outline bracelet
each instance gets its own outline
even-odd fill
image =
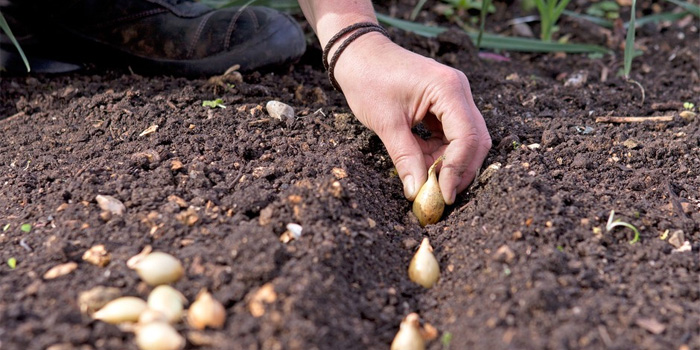
[[[389,36],[387,31],[382,27],[376,24],[369,22],[361,22],[349,26],[341,30],[330,39],[324,48],[322,58],[324,66],[328,72],[329,80],[336,91],[343,92],[336,80],[334,74],[335,65],[341,53],[356,39],[361,36],[370,32],[379,32],[388,38]],[[357,31],[343,41],[331,58],[329,63],[328,59],[328,55],[331,49],[339,39],[350,32],[355,30]]]

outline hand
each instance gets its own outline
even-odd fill
[[[482,116],[473,101],[468,80],[463,73],[402,48],[380,34],[372,32],[362,36],[350,44],[340,57],[335,68],[335,76],[345,95],[349,106],[360,121],[378,135],[384,144],[402,180],[406,198],[412,201],[427,178],[427,168],[441,155],[446,155],[439,174],[440,189],[447,204],[454,204],[456,193],[463,191],[472,181],[491,147],[491,140]],[[421,122],[432,134],[428,140],[424,140],[411,132],[411,128]]]

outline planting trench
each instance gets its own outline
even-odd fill
[[[176,327],[188,337],[188,349],[387,349],[403,316],[414,311],[444,334],[451,334],[450,349],[512,348],[517,349],[676,349],[700,347],[700,194],[700,120],[679,118],[683,100],[697,102],[700,42],[679,39],[679,34],[697,35],[697,21],[686,27],[642,31],[647,50],[633,67],[633,77],[647,89],[643,105],[637,87],[613,76],[601,82],[602,67],[617,67],[620,60],[567,56],[512,54],[510,62],[480,61],[473,52],[454,50],[462,38],[453,32],[437,39],[424,39],[392,29],[394,41],[465,71],[495,143],[484,166],[500,162],[501,168],[486,181],[459,196],[439,223],[422,230],[413,217],[381,141],[351,116],[340,95],[332,91],[318,63],[317,47],[288,73],[248,74],[230,90],[204,81],[133,75],[125,71],[84,73],[57,77],[3,77],[0,81],[1,106],[3,139],[0,143],[0,224],[9,228],[0,234],[0,349],[134,349],[133,336],[80,313],[78,294],[99,285],[118,287],[124,295],[146,296],[149,290],[124,263],[147,244],[176,256],[185,264],[186,277],[173,285],[191,301],[201,288],[207,288],[228,308],[225,329],[193,332],[182,323]],[[421,238],[429,236],[442,270],[441,281],[428,291],[408,281],[406,267]],[[295,121],[273,121],[261,107],[273,98],[296,107]],[[673,115],[671,122],[596,123],[594,118],[611,114],[625,116]],[[128,208],[123,216],[103,217],[94,197],[99,194],[115,196]],[[269,282],[276,294],[258,318],[250,314],[252,296]],[[104,269],[82,261],[83,252],[102,243],[113,257]],[[641,230],[640,241],[630,245],[631,229],[604,230],[611,210]],[[663,234],[682,230],[693,250],[676,253]],[[49,280],[41,277],[50,267],[73,260],[79,267],[68,275]],[[303,225],[302,238],[284,244],[278,239],[289,222]],[[566,79],[584,71],[588,81],[579,87],[564,86]],[[227,109],[201,107],[202,101],[221,97]],[[428,349],[446,349],[439,339],[429,343]],[[154,133],[138,136],[151,125],[159,125]],[[12,257],[18,261],[15,270],[3,263]],[[19,229],[23,223],[33,224],[30,233]]]

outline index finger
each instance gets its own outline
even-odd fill
[[[467,83],[462,96],[453,96],[452,102],[447,105],[452,107],[437,115],[442,122],[445,138],[447,145],[444,152],[445,158],[439,177],[440,188],[446,203],[453,204],[457,193],[465,189],[474,178],[476,173],[486,157],[491,146],[491,141],[483,117],[472,101],[472,97]]]

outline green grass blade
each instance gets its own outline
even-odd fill
[[[695,16],[700,18],[700,6],[691,3],[678,0],[665,0],[672,3],[684,9],[689,12]]]
[[[540,37],[542,40],[549,41],[551,38],[551,26],[549,15],[550,14],[548,10],[549,8],[548,3],[545,3],[544,0],[535,0],[536,6],[538,10],[540,17]]]
[[[491,1],[489,0],[482,0],[482,5],[480,15],[480,27],[477,39],[476,44],[477,51],[479,51],[481,46],[482,37],[485,30],[485,25],[486,13],[488,9],[490,6]]]
[[[554,18],[553,17],[552,14],[554,14],[555,6],[557,2],[556,0],[547,0],[547,12],[549,15],[550,19]]]
[[[25,65],[27,72],[31,71],[30,65],[26,56],[24,52],[21,47],[17,41],[10,28],[9,25],[4,17],[0,11],[0,27],[6,34],[10,39],[13,44],[17,49]]]
[[[554,23],[561,15],[561,14],[566,7],[570,1],[571,0],[564,0],[560,2],[554,10],[554,14],[552,15],[553,21]]]
[[[636,25],[635,27],[636,7],[636,0],[632,0],[632,4],[629,24],[626,37],[624,56],[624,68],[623,73],[625,78],[629,80],[629,75],[631,71],[631,66],[635,53],[634,47],[635,37],[635,33]]]
[[[511,51],[530,52],[556,52],[579,53],[609,53],[608,49],[596,45],[549,42],[527,38],[511,37],[487,33],[483,33],[481,47],[490,49]],[[429,26],[413,22],[397,19],[383,14],[377,13],[377,18],[381,23],[414,33],[426,37],[435,37],[448,29],[435,26]],[[478,33],[467,33],[474,42],[478,38]]]
[[[638,28],[647,24],[663,21],[674,21],[684,17],[690,13],[684,10],[684,12],[676,13],[668,12],[650,15],[638,18],[635,21],[635,26]],[[567,16],[584,20],[605,28],[612,28],[613,24],[611,21],[598,17],[579,13],[567,10],[563,10],[562,14]],[[628,28],[629,23],[625,23],[623,27]]]
[[[610,21],[599,17],[583,14],[568,10],[564,10],[561,14],[571,17],[581,19],[606,28],[612,28],[614,24]]]
[[[413,21],[415,20],[427,1],[428,0],[419,0],[419,1],[416,5],[412,11],[410,16],[410,20]]]
[[[669,12],[650,15],[638,18],[635,21],[635,27],[638,28],[645,25],[649,23],[653,23],[663,21],[674,21],[682,18],[688,15],[690,13],[686,11],[678,13],[673,13]],[[629,23],[625,23],[625,27],[628,27]]]
[[[412,32],[418,35],[426,37],[435,37],[448,29],[445,28],[425,25],[409,21],[399,19],[378,13],[377,12],[377,17],[380,22],[386,25],[392,26],[406,31]]]

